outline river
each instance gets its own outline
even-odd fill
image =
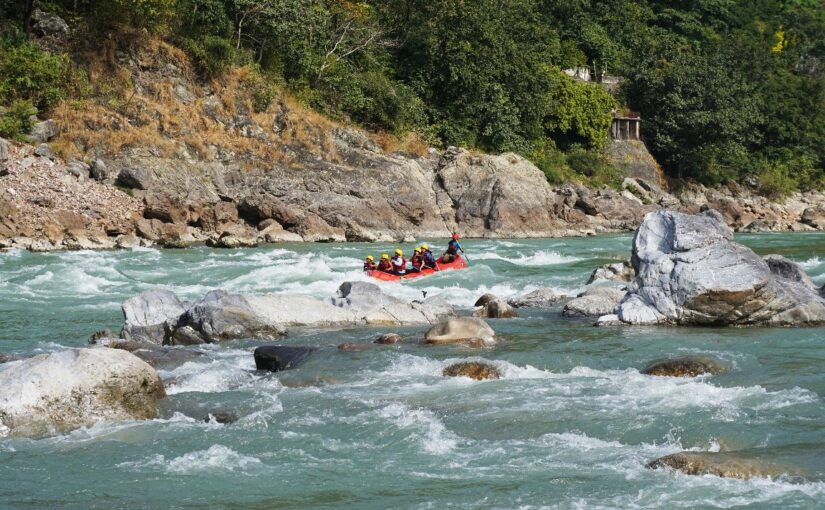
[[[590,320],[564,319],[558,307],[548,310],[523,310],[523,318],[489,321],[502,341],[497,347],[480,350],[454,346],[424,347],[413,342],[423,336],[424,327],[294,331],[282,344],[323,346],[303,365],[286,373],[255,373],[252,351],[259,342],[241,341],[203,347],[204,357],[161,371],[168,393],[158,419],[144,422],[108,423],[46,439],[0,439],[0,506],[7,508],[247,508],[697,508],[701,507],[812,508],[825,506],[825,329],[595,328]],[[359,269],[364,255],[395,247],[361,244],[295,244],[240,250],[192,249],[46,253],[9,252],[0,254],[0,352],[27,355],[83,345],[94,330],[121,327],[120,302],[146,289],[163,286],[191,300],[216,287],[242,293],[297,292],[326,298],[344,281],[364,279]],[[466,241],[472,267],[402,284],[381,284],[388,293],[409,299],[438,294],[469,310],[476,297],[488,291],[505,298],[543,285],[571,295],[582,288],[594,267],[629,257],[630,234],[576,239]],[[713,451],[746,450],[793,466],[801,475],[776,479],[734,480],[645,469],[647,461],[682,450]],[[762,254],[780,253],[799,262],[819,285],[825,283],[825,234],[742,235],[736,238]],[[730,372],[717,376],[680,379],[643,376],[638,371],[654,359],[687,353],[712,356],[730,365]],[[482,382],[441,376],[442,369],[455,361],[489,359],[501,368],[503,379]],[[357,352],[339,352],[335,346],[343,342],[368,342],[383,332],[400,332],[408,343]],[[235,414],[239,420],[226,425],[202,420],[207,413],[220,410]]]

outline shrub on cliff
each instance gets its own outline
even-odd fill
[[[47,109],[55,105],[66,96],[69,77],[69,62],[66,56],[44,51],[20,36],[11,36],[0,40],[0,105],[8,105],[15,101],[29,101],[32,105],[41,110]]]
[[[21,139],[30,132],[34,125],[33,118],[37,113],[37,109],[33,106],[29,100],[14,100],[0,115],[0,137],[15,139]]]

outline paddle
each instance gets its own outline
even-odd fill
[[[471,262],[469,258],[467,256],[462,246],[456,240],[456,243],[463,256],[467,263],[468,267],[471,266]]]

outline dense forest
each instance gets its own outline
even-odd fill
[[[297,0],[63,0],[41,1],[0,0],[2,36],[0,43],[0,105],[6,106],[0,129],[7,136],[25,129],[28,116],[82,92],[82,69],[72,63],[71,55],[50,52],[29,42],[30,15],[34,6],[60,14],[71,24],[75,39],[88,45],[128,27],[144,29],[185,49],[205,78],[218,77],[232,66],[246,65],[308,105],[335,118],[394,133],[415,132],[435,146],[460,145],[493,151],[513,150],[530,157],[555,181],[566,177],[564,169],[590,176],[603,170],[599,154],[605,143],[613,109],[628,109],[642,114],[643,139],[670,176],[712,184],[754,178],[765,192],[777,195],[799,188],[821,187],[825,181],[825,0]],[[588,67],[593,77],[618,76],[622,79],[616,91],[570,78],[562,70]]]

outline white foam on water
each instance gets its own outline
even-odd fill
[[[472,260],[501,260],[515,265],[535,267],[557,265],[580,261],[584,259],[578,257],[562,254],[557,251],[549,250],[541,250],[534,253],[525,255],[521,253],[514,257],[506,257],[494,252],[489,252],[473,254]]]
[[[808,270],[823,265],[821,260],[818,256],[814,256],[798,263],[803,269]]]
[[[226,349],[212,352],[202,360],[188,361],[170,370],[158,370],[162,377],[166,382],[166,392],[171,395],[190,392],[211,393],[222,392],[244,388],[259,389],[266,387],[277,390],[281,388],[280,382],[274,378],[265,378],[255,373],[254,359],[249,352],[236,349]]]
[[[216,444],[205,450],[194,451],[168,460],[164,455],[157,454],[140,461],[134,461],[119,463],[116,467],[139,471],[162,468],[166,473],[187,475],[194,474],[202,474],[212,472],[246,472],[264,465],[257,457],[244,455],[224,445]]]
[[[400,403],[392,403],[378,410],[378,416],[389,420],[401,429],[413,429],[414,431],[409,437],[420,444],[424,451],[433,454],[440,455],[448,453],[458,446],[460,439],[457,435],[447,429],[445,425],[431,411],[424,409],[414,409]]]
[[[669,508],[676,506],[694,508],[701,507],[736,508],[763,504],[779,508],[784,506],[779,502],[782,498],[803,496],[816,499],[825,496],[825,482],[789,480],[783,477],[775,478],[759,477],[743,480],[706,475],[702,476],[688,475],[669,469],[648,471],[648,476],[659,480],[659,491],[652,487],[658,494],[654,505],[648,500],[645,507]],[[625,498],[628,502],[633,498],[629,496]]]
[[[599,370],[586,367],[576,367],[567,373],[545,370],[528,365],[520,366],[501,360],[487,360],[480,357],[458,358],[436,360],[409,354],[398,354],[383,371],[365,372],[363,381],[350,383],[353,388],[368,386],[375,389],[374,394],[384,394],[388,397],[413,394],[457,385],[486,384],[486,381],[474,381],[468,378],[446,378],[441,375],[444,368],[457,362],[478,361],[489,363],[497,367],[502,373],[501,381],[512,383],[499,390],[506,392],[499,397],[523,391],[517,381],[546,381],[539,384],[531,383],[531,399],[523,404],[532,410],[546,410],[571,411],[575,409],[598,409],[607,415],[621,416],[632,410],[643,413],[652,421],[657,415],[674,413],[680,414],[695,408],[712,412],[717,420],[730,422],[740,419],[744,411],[772,411],[796,405],[816,404],[820,398],[809,390],[798,388],[769,391],[760,386],[735,387],[718,387],[705,377],[687,378],[657,377],[643,375],[634,369],[618,370]]]

